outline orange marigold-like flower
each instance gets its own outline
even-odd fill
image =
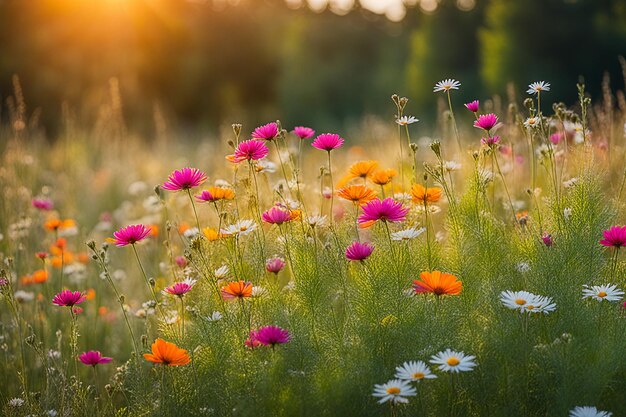
[[[438,296],[443,295],[457,295],[461,293],[462,289],[462,281],[458,280],[456,276],[438,271],[433,271],[431,272],[422,272],[420,275],[421,280],[414,280],[413,285],[414,291],[419,294],[424,293],[432,293]]]
[[[226,299],[233,299],[237,298],[241,299],[247,297],[252,297],[252,291],[253,287],[250,282],[238,281],[233,281],[222,287],[221,292],[222,297]]]
[[[383,186],[387,184],[397,175],[397,171],[393,169],[388,169],[384,170],[380,170],[376,171],[372,174],[371,179],[373,183],[378,185]]]
[[[413,186],[411,190],[413,198],[413,202],[422,204],[427,203],[433,203],[439,201],[441,198],[442,193],[442,189],[437,187],[427,188],[420,184],[416,182]]]
[[[337,193],[338,196],[359,205],[363,205],[376,198],[376,193],[371,189],[363,185],[353,185],[341,189]]]
[[[207,239],[209,241],[215,241],[219,239],[221,237],[223,237],[223,235],[215,230],[209,227],[205,227],[202,231],[204,235]]]
[[[349,170],[349,174],[354,178],[363,178],[363,179],[371,177],[374,172],[378,166],[378,162],[374,160],[369,160],[365,161],[361,161],[357,162],[350,166]]]
[[[152,345],[152,354],[148,353],[144,354],[144,358],[149,361],[155,363],[160,363],[169,366],[176,366],[185,365],[190,362],[190,358],[186,350],[179,348],[176,344],[157,338]]]

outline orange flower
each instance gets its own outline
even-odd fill
[[[155,224],[152,224],[148,227],[150,227],[150,231],[149,236],[154,237],[158,237],[159,233],[159,226]]]
[[[92,288],[91,288],[89,289],[88,289],[85,295],[87,300],[92,300],[94,299],[96,295],[96,291]]]
[[[251,297],[252,293],[252,285],[250,282],[238,281],[232,281],[234,282],[229,282],[226,286],[222,287],[221,292],[223,298],[228,299],[240,298],[241,299],[245,297]]]
[[[215,230],[211,228],[207,227],[202,230],[203,233],[207,240],[211,241],[215,241],[219,239],[219,238],[223,236]]]
[[[222,187],[211,187],[207,190],[215,197],[216,200],[230,200],[234,199],[235,195],[235,193],[233,189]]]
[[[300,209],[289,210],[290,218],[290,220],[300,220],[302,212]]]
[[[413,202],[422,204],[427,203],[431,203],[439,201],[441,197],[442,193],[442,189],[437,187],[425,188],[422,184],[417,183],[413,185],[412,190]]]
[[[189,364],[190,360],[186,350],[179,348],[176,344],[162,340],[164,339],[157,338],[152,345],[152,354],[148,353],[144,354],[144,358],[149,361],[155,363],[160,363],[169,366],[177,366]]]
[[[383,186],[391,182],[392,178],[397,175],[397,171],[393,169],[388,169],[384,170],[379,170],[373,173],[371,178],[372,182],[378,185]]]
[[[432,293],[438,296],[443,295],[457,295],[461,293],[462,289],[462,281],[458,280],[456,276],[447,273],[443,273],[440,271],[434,271],[430,272],[422,272],[420,275],[421,280],[413,280],[413,287],[416,293]]]
[[[374,160],[369,160],[365,161],[360,161],[353,164],[349,169],[349,174],[354,178],[360,178],[365,179],[371,176],[378,166],[378,162]]]
[[[60,219],[53,218],[44,222],[44,228],[50,231],[56,231],[60,229],[68,229],[76,227],[76,222],[71,219],[60,220]]]
[[[88,264],[90,260],[90,257],[88,253],[84,252],[81,252],[77,254],[78,263],[79,262],[83,264]]]
[[[179,234],[183,234],[191,227],[188,223],[184,222],[183,222],[179,224],[178,230]]]
[[[354,186],[349,186],[342,189],[337,192],[338,196],[359,205],[363,205],[376,198],[375,192],[369,188],[363,185],[352,185]]]
[[[106,315],[109,311],[107,307],[105,306],[100,306],[98,309],[98,315],[102,316]]]
[[[32,277],[33,282],[37,284],[38,283],[43,283],[47,281],[48,279],[48,272],[42,269],[40,269],[33,272]]]

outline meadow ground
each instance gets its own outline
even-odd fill
[[[19,88],[8,102],[7,122],[0,129],[2,149],[0,216],[1,296],[0,326],[1,376],[0,405],[7,416],[159,415],[272,416],[593,416],[626,415],[625,263],[619,248],[625,245],[624,208],[626,104],[623,93],[608,90],[593,104],[580,85],[578,104],[554,104],[547,83],[532,84],[523,103],[503,105],[497,99],[462,104],[455,100],[456,82],[447,79],[433,88],[445,104],[432,138],[415,136],[416,120],[408,99],[392,96],[395,120],[365,118],[361,126],[343,135],[271,123],[258,127],[232,125],[216,140],[182,141],[156,117],[156,138],[149,142],[128,134],[118,105],[104,108],[98,123],[89,129],[68,114],[59,140],[48,142],[25,107]]]

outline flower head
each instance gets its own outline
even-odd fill
[[[274,122],[273,122],[257,127],[252,133],[252,138],[257,139],[269,140],[273,140],[278,134],[278,125]]]
[[[539,127],[540,123],[540,118],[538,117],[528,117],[524,122],[524,126],[529,129],[531,129]]]
[[[263,213],[262,216],[263,221],[267,222],[267,223],[280,225],[291,220],[292,220],[292,215],[290,211],[277,206],[273,206],[273,207]]]
[[[345,255],[348,260],[355,261],[362,261],[366,259],[370,256],[374,249],[373,245],[369,243],[363,243],[356,241],[346,248]]]
[[[272,273],[277,274],[286,266],[285,261],[281,258],[277,256],[274,257],[269,259],[268,258],[265,265],[266,271]]]
[[[550,83],[542,81],[538,81],[540,82],[534,82],[530,84],[529,84],[527,92],[529,94],[538,94],[543,91],[550,91]]]
[[[47,211],[52,210],[54,206],[52,200],[44,198],[33,198],[31,202],[32,206],[38,209],[43,211]]]
[[[190,362],[190,358],[186,350],[179,348],[176,344],[157,338],[151,347],[152,353],[148,353],[144,354],[144,358],[150,362],[163,364],[167,366],[179,366],[188,364]]]
[[[188,190],[198,186],[205,182],[207,178],[206,174],[198,169],[187,167],[180,170],[173,171],[168,178],[168,180],[163,183],[162,188],[166,190],[175,191]]]
[[[407,241],[415,238],[419,236],[427,230],[423,227],[421,228],[413,227],[407,229],[392,233],[391,236],[392,240],[397,241]]]
[[[475,356],[466,355],[462,352],[453,351],[449,348],[444,351],[438,353],[432,356],[430,362],[433,364],[439,365],[438,369],[445,372],[451,372],[455,373],[471,371],[477,364],[474,362]]]
[[[565,137],[565,135],[561,132],[557,132],[550,135],[549,139],[554,145],[558,145]]]
[[[361,178],[363,179],[370,178],[378,166],[378,161],[372,160],[367,160],[365,161],[359,161],[351,165],[348,172],[346,179]]]
[[[233,299],[238,298],[240,299],[252,296],[253,285],[249,282],[239,281],[233,281],[222,287],[221,294],[224,299]]]
[[[428,366],[425,362],[421,361],[410,361],[405,363],[402,365],[397,367],[395,377],[401,380],[416,382],[420,381],[424,379],[433,379],[438,377],[434,374],[433,374]]]
[[[417,393],[416,389],[411,385],[409,381],[405,381],[398,379],[391,380],[384,384],[375,384],[372,396],[380,398],[379,403],[383,403],[390,401],[393,403],[407,403],[410,401],[405,397],[415,396]]]
[[[426,271],[420,274],[420,280],[414,280],[413,285],[414,291],[418,294],[427,293],[431,293],[437,296],[446,295],[459,295],[462,290],[462,281],[459,281],[456,276],[438,271],[434,271],[430,272]]]
[[[300,139],[308,139],[314,136],[315,132],[316,131],[311,128],[302,126],[298,126],[294,128],[293,133],[297,135]]]
[[[492,113],[480,115],[474,123],[474,127],[482,129],[488,132],[497,125],[498,121],[498,117]]]
[[[179,297],[183,297],[187,292],[191,291],[197,281],[190,278],[188,278],[180,282],[177,282],[170,286],[163,289],[162,293],[165,294],[174,295]]]
[[[391,198],[387,198],[383,200],[376,199],[372,200],[362,207],[363,212],[358,218],[358,222],[362,227],[366,227],[377,221],[390,222],[400,222],[404,221],[409,210],[408,208],[404,208],[401,203],[396,201]]]
[[[473,101],[466,103],[465,106],[468,110],[474,113],[477,113],[479,109],[479,100],[473,100]]]
[[[352,202],[357,205],[363,205],[376,198],[376,193],[371,189],[363,185],[353,185],[340,189],[337,193],[338,196],[344,199]]]
[[[619,301],[623,298],[624,292],[620,289],[614,284],[607,284],[603,285],[599,285],[591,286],[583,285],[583,299],[588,298],[596,300],[600,302],[603,301],[607,301],[612,302]]]
[[[241,162],[245,160],[259,160],[265,157],[269,153],[269,149],[263,140],[252,139],[250,140],[243,141],[238,144],[234,154],[230,157],[226,158],[233,162],[237,163]]]
[[[220,187],[210,187],[209,189],[201,192],[201,194],[195,196],[196,199],[201,202],[214,202],[222,200],[229,200],[233,199],[235,195],[234,191],[230,188]]]
[[[264,345],[273,347],[278,344],[284,344],[290,341],[290,335],[288,331],[277,326],[266,326],[258,329],[255,336],[256,341]]]
[[[507,308],[519,311],[521,313],[527,312],[528,313],[538,313],[542,312],[546,314],[556,310],[556,305],[550,297],[542,296],[525,291],[502,291],[500,295],[500,301]]]
[[[401,117],[396,119],[396,123],[399,125],[404,126],[409,125],[420,121],[419,120],[413,116],[403,116]]]
[[[119,247],[127,246],[128,244],[132,245],[142,240],[150,234],[151,228],[141,224],[136,225],[131,225],[123,227],[114,233],[113,243],[114,243]]]
[[[371,181],[375,184],[383,186],[391,182],[392,179],[397,175],[397,171],[393,169],[388,169],[384,170],[379,170],[374,172],[371,177]]]
[[[425,188],[421,183],[416,183],[412,186],[411,191],[413,202],[421,204],[430,203],[436,202],[440,200],[442,195],[442,189],[438,187]]]
[[[604,411],[597,410],[597,408],[593,406],[577,406],[569,411],[569,417],[611,417],[613,413],[612,412]]]
[[[500,136],[496,135],[492,135],[494,136],[489,136],[485,138],[486,137],[481,138],[481,143],[489,147],[492,147],[496,145],[500,142]]]
[[[341,147],[345,140],[337,134],[325,133],[319,135],[313,140],[312,145],[315,148],[329,152],[334,149]]]
[[[253,220],[244,219],[238,221],[234,224],[230,225],[225,228],[220,230],[220,233],[225,236],[244,236],[249,234],[256,230],[258,226]]]
[[[552,235],[546,232],[545,231],[541,237],[542,242],[548,247],[550,247],[552,246],[554,242],[553,243]]]
[[[436,83],[433,92],[438,92],[442,91],[447,92],[452,89],[458,90],[461,85],[461,83],[453,79],[446,79]]]
[[[604,246],[610,247],[614,247],[619,248],[626,245],[626,226],[613,226],[603,232],[604,239],[600,240],[600,244]]]
[[[75,291],[73,292],[69,290],[64,290],[54,296],[52,301],[55,305],[59,306],[63,306],[72,307],[83,302],[87,297],[79,291]]]
[[[102,356],[100,351],[88,351],[79,355],[79,359],[82,363],[86,365],[95,366],[99,364],[105,364],[111,362],[112,358]]]

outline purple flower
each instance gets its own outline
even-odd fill
[[[44,211],[48,211],[53,209],[53,204],[52,200],[43,198],[33,198],[31,202],[32,206],[40,210]]]
[[[245,160],[258,160],[264,158],[270,152],[266,145],[262,140],[257,140],[256,139],[244,141],[239,143],[232,158],[232,161],[237,163],[241,162]]]
[[[269,345],[273,347],[277,344],[282,344],[286,343],[290,341],[290,335],[288,331],[277,326],[266,326],[259,329],[258,330],[255,335],[255,340],[264,345]]]
[[[553,244],[552,236],[549,233],[545,232],[544,232],[541,238],[541,239],[543,242],[547,247],[551,247]]]
[[[479,108],[479,101],[477,100],[475,100],[465,104],[465,107],[469,110],[474,113],[478,112]]]
[[[481,138],[481,143],[487,146],[492,147],[500,142],[500,137],[496,135],[493,136],[490,136]]]
[[[86,365],[95,366],[99,364],[105,364],[111,362],[112,358],[102,356],[99,351],[88,351],[79,355],[79,359],[82,363]]]
[[[151,233],[151,228],[146,226],[142,224],[136,225],[130,225],[122,228],[114,233],[113,241],[118,247],[122,247],[128,245],[132,245],[142,240]]]
[[[346,248],[345,255],[348,260],[355,261],[362,261],[368,258],[374,250],[374,246],[369,243],[363,243],[356,241]]]
[[[482,129],[488,132],[498,123],[498,117],[492,113],[488,113],[490,114],[480,115],[474,123],[474,127]]]
[[[198,169],[186,167],[180,170],[176,170],[171,173],[167,180],[162,186],[163,189],[173,191],[189,190],[202,184],[207,178],[206,174]]]
[[[359,216],[358,221],[361,227],[366,227],[379,220],[381,221],[398,222],[404,221],[409,210],[409,208],[404,208],[401,203],[396,201],[391,198],[387,198],[383,200],[375,199],[362,206],[362,214]]]
[[[311,128],[302,126],[298,126],[294,128],[293,133],[294,133],[301,139],[308,139],[312,137],[315,133],[315,132],[316,131]]]
[[[196,281],[190,278],[188,278],[183,281],[177,282],[170,286],[163,289],[162,293],[164,294],[175,295],[181,297],[183,296],[193,288],[196,282]]]
[[[329,152],[334,149],[341,147],[345,140],[337,134],[325,133],[317,136],[312,143],[312,146],[318,149],[327,151]]]
[[[266,262],[266,270],[271,273],[278,274],[285,266],[285,261],[281,258],[277,256],[276,257],[268,259]]]
[[[280,225],[290,220],[291,220],[291,213],[288,211],[281,208],[277,206],[274,206],[262,214],[262,220],[268,223]]]
[[[55,295],[52,301],[55,305],[59,306],[63,306],[72,307],[83,302],[87,298],[79,291],[73,292],[69,290],[64,290],[59,293]]]
[[[604,246],[610,247],[614,247],[619,248],[626,245],[626,226],[613,226],[603,232],[604,239],[600,240],[600,244]]]
[[[275,138],[278,134],[278,128],[276,123],[273,122],[257,127],[252,134],[252,138],[256,139],[271,140]]]

